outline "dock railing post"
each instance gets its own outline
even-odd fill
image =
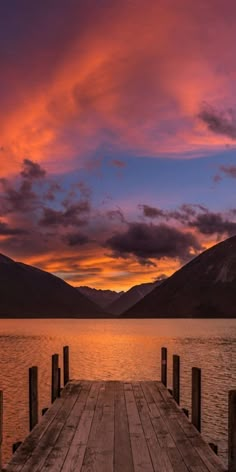
[[[197,428],[200,433],[201,431],[201,369],[194,367],[192,369],[192,424]]]
[[[60,397],[61,393],[61,370],[59,366],[58,371],[58,395],[56,396]]]
[[[173,355],[173,397],[177,404],[181,403],[180,402],[180,356],[176,355]]]
[[[228,464],[229,472],[236,472],[236,390],[231,390],[230,392],[229,390],[228,409]]]
[[[163,347],[161,349],[161,381],[167,388],[167,348]]]
[[[64,382],[64,387],[69,381],[69,346],[64,346],[63,349],[63,364]]]
[[[2,449],[3,431],[3,391],[0,391],[0,471],[2,471]]]
[[[36,366],[32,366],[34,367],[29,368],[29,424],[30,432],[38,422],[38,369]]]
[[[59,360],[59,356],[58,354],[54,354],[53,356],[52,354],[52,375],[51,394],[51,402],[53,403],[56,399],[58,396],[58,374]]]

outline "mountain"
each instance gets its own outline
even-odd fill
[[[54,318],[101,317],[104,315],[104,311],[74,288],[59,278],[49,273],[34,267],[18,262],[16,262],[4,255],[0,254],[0,317],[19,318]]]
[[[119,298],[124,292],[118,292],[110,290],[106,290],[91,288],[87,286],[81,286],[76,288],[78,291],[86,296],[93,301],[99,306],[103,308],[105,308],[111,303]]]
[[[106,307],[107,311],[112,314],[116,315],[120,315],[131,307],[144,297],[144,296],[150,292],[158,285],[163,281],[159,280],[153,283],[144,283],[133,287],[126,292],[122,294],[119,298]]]
[[[236,235],[226,240],[205,251],[179,270],[150,293],[134,306],[125,312],[123,316],[129,318],[196,318],[236,318]]]

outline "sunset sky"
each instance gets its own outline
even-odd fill
[[[92,287],[125,290],[137,283],[152,281],[163,275],[169,275],[207,247],[236,233],[236,31],[235,26],[236,4],[233,0],[131,0],[13,0],[0,2],[0,200],[0,253],[52,272],[73,285],[88,285]]]

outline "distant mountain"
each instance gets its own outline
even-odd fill
[[[119,298],[124,292],[118,292],[110,290],[105,290],[92,288],[87,286],[81,286],[76,288],[78,291],[86,296],[93,301],[99,306],[103,308],[105,308],[111,303]]]
[[[13,260],[1,254],[0,255],[0,317],[19,318],[59,318],[100,317],[104,315],[104,311],[74,288],[59,278],[49,273],[34,267]]]
[[[123,316],[133,318],[224,318],[236,318],[236,235],[226,240],[205,251],[178,271],[126,312]]]
[[[109,305],[106,308],[109,313],[116,315],[120,315],[131,307],[135,304],[162,282],[162,280],[159,280],[153,283],[145,283],[135,286],[130,289]]]

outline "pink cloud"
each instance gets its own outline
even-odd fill
[[[236,39],[236,32],[234,22],[236,7],[232,0],[227,1],[222,16],[222,3],[218,0],[201,0],[197,2],[184,0],[162,0],[158,2],[151,0],[139,0],[135,2],[116,1],[108,8],[103,8],[94,3],[94,13],[90,14],[79,2],[69,6],[62,29],[59,18],[55,17],[56,27],[61,27],[61,35],[56,42],[49,34],[47,51],[40,43],[41,38],[35,34],[25,52],[22,46],[20,61],[9,56],[2,65],[6,76],[2,79],[5,93],[0,112],[1,126],[0,144],[1,148],[1,172],[15,171],[23,157],[46,163],[47,169],[62,171],[85,165],[98,149],[105,148],[132,152],[137,155],[164,156],[181,156],[201,155],[212,151],[232,141],[230,137],[212,132],[198,116],[203,101],[223,111],[233,105],[235,77],[235,56],[232,46]],[[78,22],[82,16],[89,18],[85,28],[82,21]]]

